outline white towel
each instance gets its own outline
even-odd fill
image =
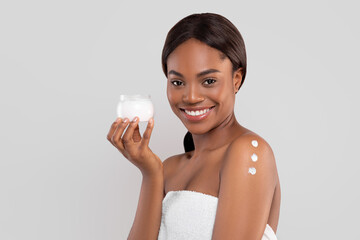
[[[161,224],[158,237],[158,240],[211,240],[216,214],[218,199],[217,197],[202,193],[188,190],[182,190],[178,191],[169,191],[163,200],[162,207],[162,213]],[[277,237],[271,227],[267,223],[262,240],[277,240]]]

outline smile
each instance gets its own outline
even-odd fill
[[[181,109],[187,119],[192,121],[196,121],[201,120],[207,117],[211,111],[214,107],[215,106],[208,108],[201,109],[195,110],[193,110]]]
[[[193,116],[197,116],[202,115],[208,112],[209,110],[210,112],[210,108],[207,109],[194,111],[192,111],[184,110],[186,114]]]

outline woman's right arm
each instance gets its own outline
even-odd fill
[[[138,167],[142,174],[142,182],[137,210],[133,224],[129,234],[128,239],[132,240],[149,239],[157,240],[161,221],[162,207],[162,203],[164,196],[164,174],[162,162],[157,155],[152,152],[148,146],[154,123],[153,119],[149,120],[147,127],[142,138],[139,131],[138,120],[129,123],[129,119],[117,119],[118,121],[114,122],[107,136],[107,139],[131,162],[137,167]],[[122,133],[129,124],[129,126],[122,138]]]
[[[136,213],[134,222],[128,237],[128,240],[149,239],[157,240],[161,221],[162,208],[163,194],[164,188],[163,171],[159,169],[159,172],[152,176],[147,176],[143,175],[141,189]]]

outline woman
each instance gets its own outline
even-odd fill
[[[184,140],[185,153],[170,157],[163,162],[149,149],[148,145],[154,124],[153,118],[149,121],[142,137],[140,136],[137,117],[130,124],[128,119],[118,119],[112,125],[107,138],[127,159],[141,170],[143,178],[137,212],[128,239],[275,239],[279,216],[280,204],[280,187],[274,155],[268,143],[256,133],[240,125],[234,115],[235,96],[242,85],[246,74],[246,54],[243,40],[238,30],[229,20],[218,14],[206,13],[190,15],[178,22],[168,33],[162,53],[162,66],[167,79],[167,95],[170,106],[188,130]]]

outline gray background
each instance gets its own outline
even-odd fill
[[[0,142],[0,240],[29,239],[76,239],[99,240],[126,239],[134,220],[141,183],[141,172],[105,139],[109,129],[116,116],[116,107],[120,94],[151,94],[156,109],[155,124],[150,147],[162,159],[183,151],[182,140],[186,130],[170,109],[166,96],[166,79],[162,72],[160,59],[162,47],[168,30],[183,17],[196,12],[214,12],[224,15],[238,27],[245,41],[248,57],[248,71],[246,80],[237,96],[235,111],[240,123],[263,137],[272,147],[276,158],[282,189],[282,203],[277,235],[279,239],[353,239],[358,236],[360,195],[356,183],[360,182],[359,171],[359,98],[356,94],[359,88],[360,18],[358,14],[359,6],[355,1],[181,1],[142,1],[35,1],[0,1],[0,105],[1,109]]]

